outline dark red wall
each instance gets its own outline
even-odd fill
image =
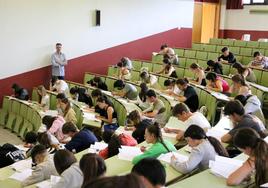
[[[245,34],[250,34],[251,36],[251,40],[258,40],[260,38],[268,38],[268,31],[262,31],[246,30],[220,30],[219,37],[222,38],[228,38],[241,39],[242,35]]]
[[[183,28],[179,29],[175,28],[165,32],[160,33],[124,44],[117,46],[76,58],[69,60],[66,69],[66,79],[71,80],[77,82],[83,82],[84,72],[88,71],[97,73],[102,74],[106,74],[107,72],[108,65],[115,64],[121,57],[126,56],[131,58],[142,59],[150,60],[153,51],[158,51],[161,44],[166,43],[171,46],[183,47],[187,48],[191,47],[192,29],[190,28]],[[10,77],[0,80],[0,103],[2,103],[2,97],[5,95],[9,95],[12,93],[11,86],[13,83],[17,83],[30,91],[35,86],[42,84],[48,85],[51,73],[50,66],[49,66],[31,71]]]

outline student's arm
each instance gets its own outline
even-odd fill
[[[22,186],[24,187],[40,182],[44,180],[45,179],[44,174],[44,172],[43,172],[41,167],[37,165],[35,170],[32,171],[32,175],[22,182]]]
[[[113,120],[112,113],[113,115],[114,109],[112,107],[108,107],[107,112],[108,119],[107,117],[107,119],[103,117],[99,117],[99,119],[101,119],[103,121],[107,123],[112,124]]]
[[[248,177],[249,177],[251,173],[254,169],[254,162],[249,159],[248,159],[243,165],[231,174],[228,178],[226,182],[228,186],[232,186],[241,184],[243,181],[244,180]]]
[[[116,95],[121,97],[125,97],[126,96],[126,92],[122,90],[123,91],[112,92],[113,95]]]
[[[157,147],[154,145],[152,146],[142,154],[137,156],[133,158],[132,163],[135,165],[136,164],[141,160],[145,158],[152,157],[154,157],[156,153],[159,153],[159,147]]]
[[[183,174],[184,174],[188,173],[195,169],[202,160],[204,156],[203,157],[204,153],[203,152],[197,149],[193,149],[189,158],[186,162],[182,162],[182,163],[178,161],[177,160],[175,157],[171,157],[171,166],[175,169]]]
[[[56,66],[59,67],[60,65],[56,60],[55,56],[53,53],[51,56],[51,62],[52,66]]]
[[[157,74],[161,74],[165,71],[165,67],[164,67],[159,71],[155,73]]]
[[[230,142],[232,138],[231,134],[228,133],[224,135],[221,137],[221,142],[225,143],[229,143]]]
[[[57,63],[61,65],[62,66],[67,65],[67,61],[65,56],[66,55],[62,54],[63,58],[63,61],[58,61]]]
[[[180,95],[180,96],[177,97],[178,101],[183,102],[184,102],[188,99],[185,97]]]
[[[167,133],[179,133],[180,130],[176,129],[168,128],[169,127],[164,127],[164,131]]]
[[[155,111],[149,112],[144,113],[144,116],[146,116],[150,118],[154,118],[158,113],[160,111],[157,110],[153,110]]]
[[[244,74],[242,74],[245,79],[249,73],[249,70],[247,69],[242,73]]]
[[[216,87],[215,88],[211,87],[210,89],[217,92],[222,92],[223,90],[222,86],[222,82],[219,80],[217,80],[215,84],[216,84]]]

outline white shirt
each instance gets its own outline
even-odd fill
[[[65,93],[67,97],[69,94],[69,88],[67,83],[63,80],[59,80],[54,84],[53,88],[56,89],[57,92],[60,93]]]
[[[187,127],[188,127],[193,124],[197,125],[202,128],[204,129],[205,128],[211,128],[211,126],[207,119],[206,118],[202,113],[198,112],[194,112],[193,115],[184,122]]]
[[[47,109],[49,109],[50,101],[49,95],[46,95],[42,97],[41,101],[41,105],[45,107]]]

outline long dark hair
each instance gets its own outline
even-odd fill
[[[245,79],[244,78],[241,74],[237,74],[232,77],[232,81],[236,83],[239,83],[243,86],[248,86],[246,83]]]
[[[102,135],[103,141],[106,143],[108,143],[108,158],[116,155],[119,153],[119,148],[121,148],[121,142],[119,138],[120,137],[115,134],[114,135],[114,131],[104,131]]]
[[[54,164],[57,171],[59,175],[60,175],[73,164],[76,162],[77,162],[77,160],[74,155],[73,153],[68,150],[58,150],[54,155]]]
[[[42,122],[46,127],[48,131],[51,127],[53,123],[57,118],[55,115],[55,117],[48,115],[47,115],[42,118]]]
[[[83,155],[79,163],[80,168],[83,173],[84,180],[83,181],[82,188],[89,182],[99,177],[104,175],[106,171],[106,166],[104,160],[99,155],[91,153],[90,153]]]
[[[61,99],[61,102],[67,105],[66,106],[66,107],[64,111],[64,117],[65,117],[71,107],[71,105],[68,99],[69,98],[63,98],[65,99]]]
[[[237,69],[238,73],[242,75],[247,69],[247,68],[240,63],[236,62],[237,63],[234,63],[232,67],[236,69]]]
[[[141,90],[139,94],[139,96],[143,103],[144,102],[146,101],[146,94],[149,89],[148,88],[146,84],[147,83],[141,83],[140,86]]]
[[[162,135],[161,129],[159,124],[156,122],[152,125],[148,125],[147,128],[146,128],[149,133],[155,135],[155,138],[156,136],[158,142],[159,142],[165,147],[168,152],[170,152],[170,150],[166,145],[164,142]]]
[[[206,136],[206,134],[204,130],[200,127],[197,125],[192,124],[192,125],[189,126],[185,132],[184,135],[185,138],[190,137],[192,139],[200,140],[203,139],[207,139],[213,147],[218,155],[227,157],[229,156],[227,151],[219,141],[215,138],[210,136]]]
[[[252,154],[255,158],[255,166],[256,172],[255,179],[255,183],[258,187],[263,184],[266,183],[267,179],[266,180],[267,175],[268,163],[268,144],[262,139],[261,139],[259,134],[254,130],[250,128],[244,128],[242,129],[241,129],[234,135],[233,142],[235,146],[242,149],[246,149],[247,147],[251,148],[252,152]]]
[[[134,127],[137,127],[141,121],[141,116],[138,110],[133,110],[135,111],[130,112],[127,119],[132,121],[134,123]]]

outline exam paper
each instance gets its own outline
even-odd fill
[[[122,160],[132,161],[133,158],[143,153],[141,152],[140,148],[136,147],[126,146],[121,146],[121,148],[119,148],[119,151],[118,158]]]
[[[226,157],[216,156],[215,159],[215,161],[210,161],[209,163],[209,167],[212,173],[219,176],[226,178],[228,178],[230,174],[237,170],[241,165],[242,167],[243,161],[235,159],[228,158]]]
[[[20,172],[24,171],[26,169],[30,169],[31,167],[32,161],[30,160],[22,160],[17,162],[16,162],[11,165],[11,169],[12,168],[17,171]]]
[[[182,163],[188,160],[189,157],[175,152],[168,152],[170,153],[162,154],[156,159],[169,163],[170,165],[171,161],[171,157],[174,155],[177,159],[178,162]]]
[[[12,175],[9,177],[9,178],[17,180],[21,182],[25,180],[29,177],[30,177],[32,173],[32,169],[27,169],[25,170],[21,171],[23,172],[16,172]]]

